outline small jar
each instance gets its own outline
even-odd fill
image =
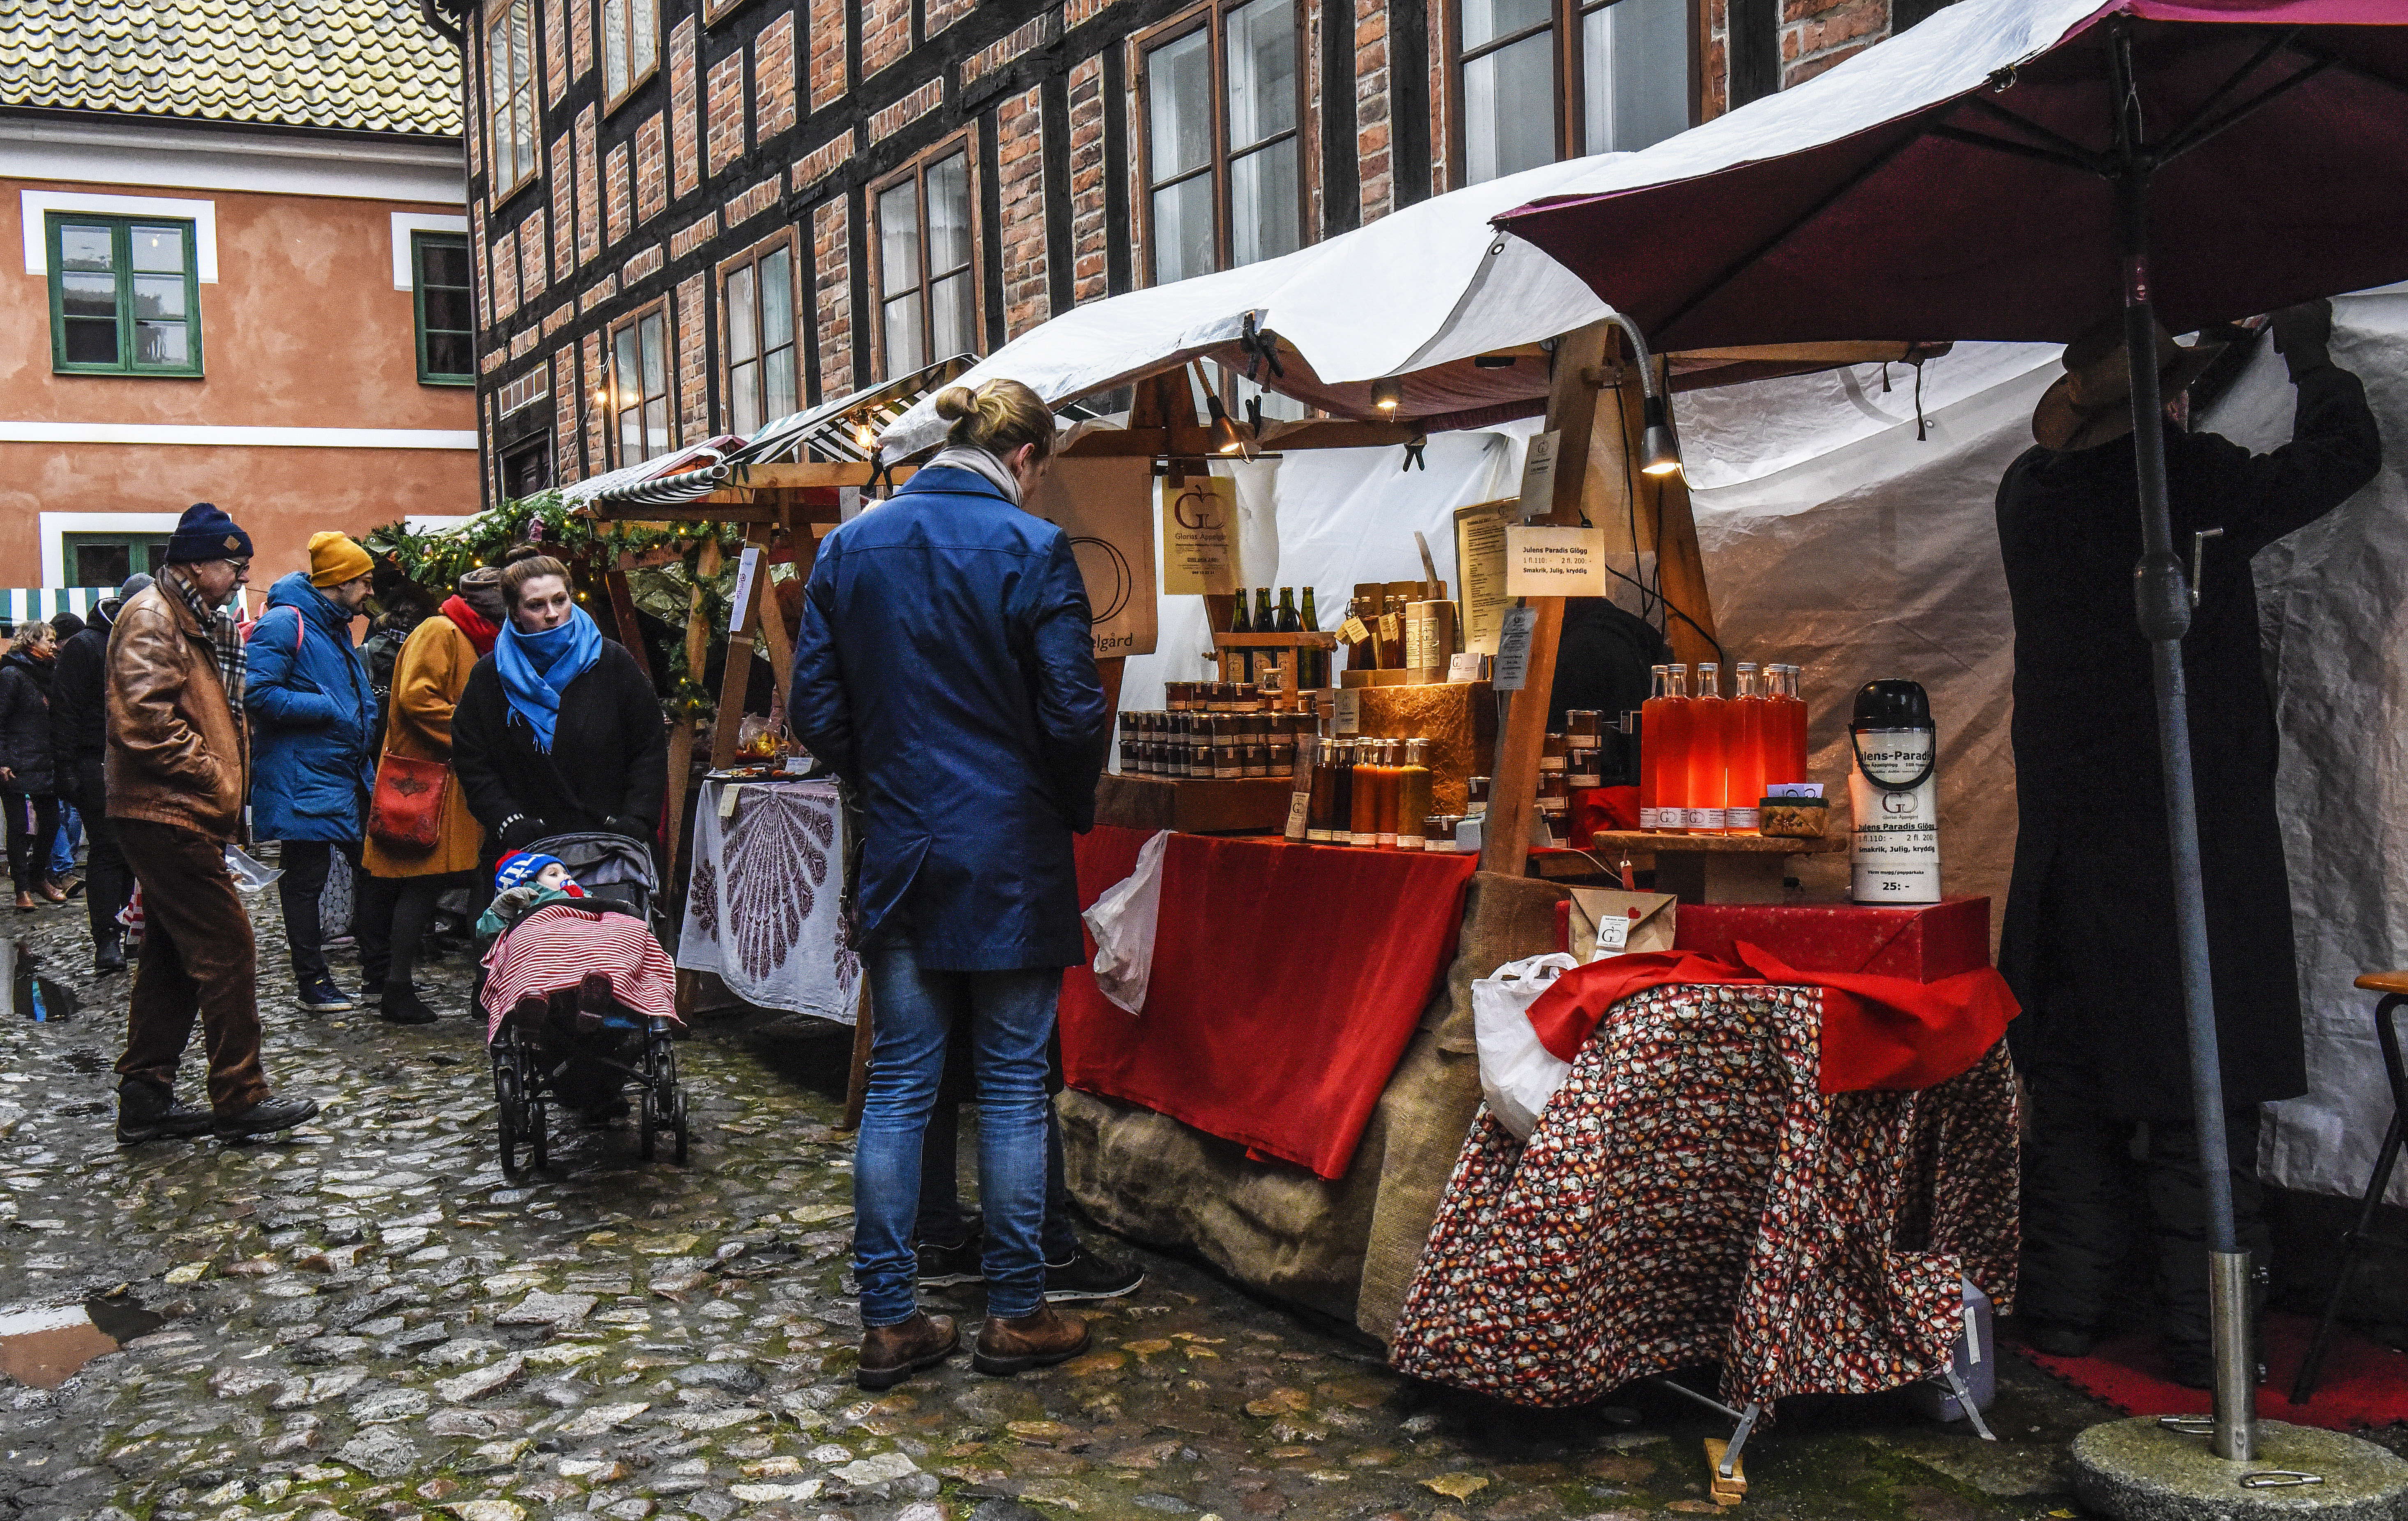
[[[1268,774],[1279,778],[1294,775],[1298,746],[1291,735],[1273,735],[1268,742]]]
[[[1180,682],[1166,682],[1165,696],[1167,711],[1181,712],[1186,710],[1188,702],[1187,695],[1190,683]]]
[[[1604,727],[1602,711],[1592,710],[1568,710],[1565,718],[1565,731],[1570,749],[1597,748]],[[1580,742],[1584,739],[1589,741],[1585,746]]]
[[[1435,814],[1425,818],[1423,832],[1423,848],[1426,854],[1454,854],[1458,852],[1456,827],[1463,820],[1457,815]]]
[[[1267,743],[1257,739],[1248,739],[1240,745],[1242,775],[1249,778],[1265,778],[1270,774],[1268,762],[1269,749]]]
[[[1541,775],[1565,772],[1568,765],[1568,743],[1566,736],[1551,732],[1544,737],[1538,767]]]
[[[1576,789],[1598,787],[1602,785],[1601,750],[1594,748],[1573,748],[1568,752],[1566,769],[1569,786]]]
[[[1559,771],[1541,773],[1538,779],[1537,800],[1539,809],[1551,819],[1569,814],[1569,786],[1566,773]]]
[[[1487,811],[1491,797],[1492,779],[1485,776],[1470,776],[1467,782],[1467,817],[1484,814]]]

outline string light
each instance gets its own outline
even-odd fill
[[[1403,396],[1401,380],[1395,377],[1388,377],[1373,381],[1371,395],[1375,407],[1383,412],[1393,413],[1401,408]]]

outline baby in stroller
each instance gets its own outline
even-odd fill
[[[595,1123],[626,1114],[628,1084],[641,1088],[647,1156],[655,1126],[678,1130],[682,1153],[683,1107],[667,1042],[679,1025],[674,1007],[675,969],[644,917],[615,896],[589,895],[556,855],[523,851],[503,860],[495,877],[496,897],[477,926],[486,977],[482,996],[504,1126],[506,1166],[512,1166],[511,1139],[522,1136],[536,1143],[538,1166],[543,1165],[543,1108],[553,1098]]]

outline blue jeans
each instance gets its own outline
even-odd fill
[[[84,831],[79,814],[73,805],[61,801],[59,808],[59,823],[53,843],[50,861],[50,875],[56,879],[64,879],[74,869],[76,850],[81,842]]]
[[[874,1020],[870,1074],[856,1152],[854,1265],[865,1327],[896,1325],[917,1313],[915,1230],[924,1136],[943,1071],[947,1035],[956,1020],[970,1020],[980,1109],[980,1188],[984,1218],[983,1267],[989,1316],[1018,1317],[1043,1306],[1044,1270],[1040,1241],[1046,1201],[1046,1047],[1054,1025],[1062,973],[1059,969],[958,972],[923,968],[907,935],[893,932],[866,955]]]

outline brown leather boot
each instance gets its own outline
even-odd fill
[[[1041,1305],[1033,1314],[1008,1318],[990,1315],[984,1323],[975,1347],[971,1365],[979,1372],[1001,1376],[1064,1362],[1085,1351],[1091,1342],[1089,1327],[1081,1318],[1056,1311],[1050,1305]]]
[[[940,1362],[959,1349],[959,1337],[953,1317],[919,1313],[907,1321],[892,1326],[865,1329],[855,1382],[864,1390],[884,1390],[907,1379],[915,1371]]]

